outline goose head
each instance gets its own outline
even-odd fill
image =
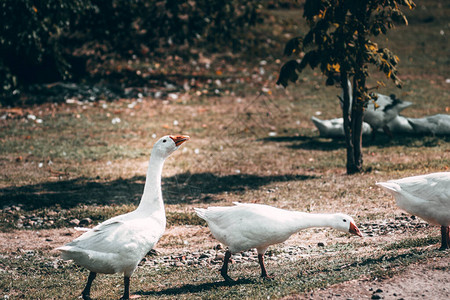
[[[152,154],[153,155],[160,157],[164,159],[171,155],[171,154],[179,148],[182,144],[190,139],[190,137],[189,136],[179,135],[173,136],[175,135],[167,135],[162,137],[157,141],[153,147]]]
[[[361,232],[356,225],[355,222],[352,217],[345,214],[337,213],[332,216],[332,227],[338,230],[360,236],[361,237],[363,236]]]

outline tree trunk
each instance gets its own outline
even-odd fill
[[[351,118],[352,124],[352,135],[354,151],[353,153],[355,165],[355,171],[352,173],[360,173],[362,170],[363,161],[362,154],[362,134],[364,106],[362,104],[358,99],[360,96],[358,92],[358,83],[355,78],[353,85],[353,89],[352,93],[353,95],[353,99],[357,99],[352,102],[352,114]]]
[[[343,104],[342,108],[343,112],[344,128],[345,138],[347,150],[347,174],[351,174],[359,172],[359,168],[358,168],[354,157],[355,151],[353,133],[352,119],[349,113],[350,107],[350,94],[348,80],[348,76],[346,72],[342,70],[340,79],[341,83],[341,86],[343,90]]]
[[[353,89],[349,91],[348,76],[346,72],[342,71],[340,80],[343,91],[343,110],[344,128],[347,151],[347,174],[361,173],[362,169],[362,135],[363,113],[363,107],[356,101],[350,101],[350,94],[352,95],[352,99],[355,99],[356,93],[355,83],[352,85]]]

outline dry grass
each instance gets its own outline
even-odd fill
[[[51,250],[79,234],[68,228],[70,218],[91,217],[95,223],[114,215],[133,209],[140,199],[151,146],[157,140],[151,135],[189,134],[192,139],[166,161],[163,173],[163,188],[169,226],[157,249],[163,254],[210,249],[217,244],[205,226],[193,213],[193,208],[214,205],[230,205],[234,201],[263,203],[283,208],[314,212],[343,212],[352,215],[358,223],[379,223],[401,215],[392,198],[375,186],[375,182],[395,178],[438,171],[447,171],[450,164],[450,137],[416,136],[397,136],[391,141],[381,134],[375,141],[364,141],[365,172],[359,175],[345,176],[345,146],[343,141],[320,138],[309,118],[320,110],[322,118],[338,117],[337,89],[323,87],[323,77],[310,71],[304,72],[302,82],[285,90],[275,88],[273,76],[280,66],[269,61],[266,76],[260,85],[242,87],[243,95],[206,98],[187,93],[176,100],[164,101],[148,98],[131,109],[127,106],[134,100],[122,100],[110,103],[60,104],[45,104],[27,109],[44,121],[41,125],[24,118],[1,120],[0,143],[0,199],[4,205],[23,204],[22,210],[11,214],[2,212],[0,224],[0,271],[8,275],[0,280],[0,287],[12,297],[36,299],[78,296],[87,274],[71,264],[65,264],[56,269],[47,266],[58,254]],[[169,268],[155,269],[139,268],[132,281],[132,291],[140,291],[145,298],[246,298],[279,297],[361,277],[387,276],[407,265],[432,257],[442,257],[442,253],[435,251],[438,232],[434,227],[420,230],[407,230],[401,233],[355,239],[329,230],[306,230],[285,243],[311,246],[300,264],[267,262],[279,279],[270,283],[260,282],[256,277],[258,266],[232,265],[232,273],[248,279],[231,288],[213,282],[219,279],[215,268]],[[423,27],[424,14],[414,12],[409,27],[392,34],[389,42],[402,58],[401,68],[405,82],[404,89],[399,91],[389,87],[379,91],[384,94],[397,93],[402,99],[414,102],[414,106],[404,111],[404,115],[414,117],[449,112],[448,57],[440,51],[447,47],[435,31],[444,25],[440,11],[448,12],[448,5],[440,9],[434,1],[429,7],[437,21],[428,27]],[[57,211],[59,220],[47,228],[15,229],[19,215],[45,216],[50,211]],[[119,296],[121,279],[118,275],[99,278],[94,296],[103,299]],[[260,89],[265,84],[271,93],[248,92]],[[35,250],[38,256],[28,256],[24,250]],[[326,242],[325,251],[317,246],[318,241]],[[118,116],[122,122],[112,125],[111,120]],[[347,265],[347,269],[335,271]]]

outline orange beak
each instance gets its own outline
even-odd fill
[[[184,143],[184,142],[189,140],[191,138],[188,136],[178,135],[176,136],[170,136],[170,137],[174,142],[176,146],[179,146]]]
[[[352,221],[350,224],[349,232],[353,234],[357,235],[361,237],[363,237],[362,233],[360,231],[357,227]]]

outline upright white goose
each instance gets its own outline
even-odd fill
[[[373,128],[372,134],[374,135],[377,130],[381,129],[390,137],[392,137],[392,133],[389,128],[388,124],[396,118],[402,110],[412,105],[412,102],[407,101],[403,101],[399,99],[393,94],[388,96],[381,94],[377,94],[376,106],[373,102],[369,103],[368,107],[364,112],[364,122],[366,122]]]
[[[412,102],[407,101],[403,101],[399,99],[393,94],[389,96],[377,93],[377,99],[375,103],[372,101],[370,102],[364,112],[364,121],[370,125],[372,129],[372,138],[374,138],[377,131],[382,129],[388,136],[392,138],[392,133],[389,128],[388,124],[398,116],[401,111],[408,107],[412,105]],[[352,91],[352,86],[350,80],[348,83],[349,91]],[[341,109],[343,106],[343,96],[340,97]],[[352,102],[352,95],[350,94],[350,110]]]
[[[96,226],[71,242],[57,249],[61,251],[61,257],[65,260],[72,260],[90,271],[87,283],[82,293],[83,299],[90,299],[90,293],[91,285],[97,273],[124,273],[124,291],[122,299],[129,299],[129,288],[130,278],[139,263],[149,250],[153,248],[164,232],[166,223],[166,219],[161,189],[161,175],[164,162],[167,157],[180,147],[190,137],[181,136],[164,136],[156,142],[152,150],[143,193],[139,206],[132,212],[114,217]]]
[[[450,248],[450,231],[449,227],[450,223],[450,172],[441,172],[424,175],[416,176],[376,183],[394,196],[396,200],[396,204],[402,209],[412,214],[420,217],[432,224],[441,226],[441,232],[442,242],[441,249],[446,249]]]
[[[291,235],[303,229],[314,227],[331,227],[344,232],[349,232],[359,236],[363,236],[350,216],[343,214],[315,214],[285,210],[266,205],[254,204],[247,204],[234,202],[235,206],[224,207],[194,208],[198,216],[206,221],[214,237],[228,247],[221,270],[221,274],[226,281],[233,281],[228,275],[228,266],[229,260],[232,254],[253,248],[257,249],[259,263],[261,268],[261,277],[265,278],[269,278],[264,263],[264,254],[269,246],[286,241]]]

